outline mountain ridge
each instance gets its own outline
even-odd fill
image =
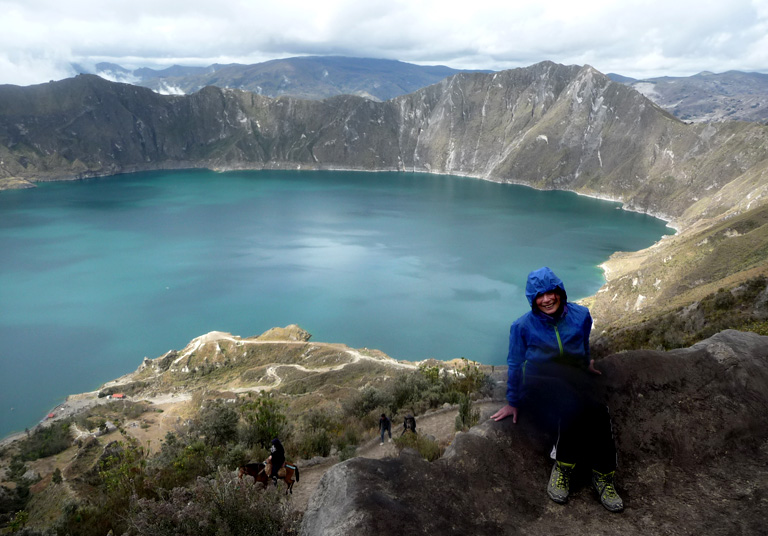
[[[274,99],[239,90],[207,87],[189,96],[161,96],[146,88],[109,82],[91,75],[30,87],[0,86],[0,184],[24,185],[35,181],[93,177],[143,170],[205,167],[216,170],[249,169],[318,169],[397,170],[455,174],[546,189],[560,189],[622,202],[625,208],[663,217],[682,232],[695,232],[763,206],[768,195],[768,127],[756,123],[730,122],[689,125],[679,120],[630,87],[614,82],[589,66],[567,66],[544,62],[529,67],[494,73],[460,73],[415,92],[380,103],[354,96],[336,96],[319,102],[283,97]],[[724,278],[742,272],[741,261],[734,257]],[[655,299],[650,293],[644,301],[647,312]],[[610,298],[605,292],[595,297],[597,302]],[[662,259],[650,259],[657,266]]]
[[[110,80],[130,83],[149,88],[163,94],[187,94],[196,92],[208,85],[250,91],[268,97],[289,96],[306,99],[317,100],[344,94],[356,95],[378,101],[382,101],[414,91],[464,70],[438,65],[423,66],[395,60],[333,56],[303,56],[268,61],[255,64],[214,64],[204,67],[188,67],[176,65],[160,70],[145,68],[130,70],[114,64],[97,64],[93,70],[75,66],[76,72],[96,74]],[[479,69],[472,72],[488,72]]]
[[[718,202],[707,193],[764,164],[766,128],[756,124],[685,125],[634,91],[614,83],[590,67],[562,66],[546,62],[528,68],[489,74],[460,74],[413,93],[379,104],[346,95],[316,102],[286,98],[270,99],[250,93],[208,87],[188,97],[161,96],[134,86],[115,84],[84,75],[58,83],[21,88],[0,86],[5,107],[0,106],[0,150],[3,158],[0,177],[22,179],[100,176],[136,170],[193,167],[228,169],[284,167],[423,171],[464,175],[549,189],[563,189],[623,201],[630,209],[646,211],[685,225]],[[720,214],[732,208],[734,201],[717,209]],[[683,214],[697,202],[696,214]]]
[[[140,85],[164,94],[189,94],[207,85],[241,89],[272,97],[283,96],[319,100],[341,94],[350,94],[381,101],[410,93],[460,72],[496,72],[488,70],[460,70],[440,65],[424,66],[393,60],[336,56],[302,56],[249,64],[214,64],[203,67],[175,65],[164,69],[139,68],[131,70],[115,64],[100,63],[91,68],[73,65],[74,72],[96,74],[109,80]],[[726,120],[739,120],[765,123],[768,118],[768,74],[730,70],[722,73],[703,72],[690,76],[663,76],[641,80],[609,72],[608,78],[634,88],[677,117],[687,122],[718,122]]]
[[[682,120],[696,122],[717,122],[729,120],[760,122],[765,123],[768,119],[768,74],[755,72],[744,72],[731,70],[721,73],[715,73],[704,71],[688,77],[677,77],[665,76],[639,80],[615,74],[609,74],[609,78],[633,87]]]

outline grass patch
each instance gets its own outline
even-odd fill
[[[411,448],[417,451],[421,457],[430,462],[439,458],[442,454],[442,450],[437,442],[422,435],[409,432],[394,440],[395,445],[399,452],[406,448]]]

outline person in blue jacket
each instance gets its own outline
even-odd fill
[[[616,451],[608,408],[599,401],[593,381],[595,375],[601,374],[590,357],[589,342],[592,320],[589,310],[585,307],[568,301],[563,282],[547,266],[529,273],[525,292],[532,309],[512,323],[510,330],[508,365],[507,404],[490,417],[496,421],[511,417],[516,424],[520,410],[529,414],[540,423],[557,431],[557,442],[555,446],[555,461],[547,488],[549,498],[561,504],[567,502],[571,476],[577,462],[590,463],[592,470],[592,482],[604,507],[613,512],[623,511],[623,503],[615,488]]]

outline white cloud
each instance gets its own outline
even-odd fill
[[[71,0],[67,2],[48,0],[0,0],[0,83],[29,84],[72,75],[69,63],[107,61],[130,67],[162,67],[174,64],[199,65],[234,62],[254,63],[280,57],[333,54],[396,59],[425,64],[439,63],[459,68],[499,69],[525,66],[545,59],[567,64],[590,64],[604,72],[616,72],[636,77],[693,74],[702,70],[768,70],[768,0],[622,0],[551,1],[538,3],[516,0],[476,0],[472,2],[449,0],[285,0],[281,2],[262,0],[160,0]]]

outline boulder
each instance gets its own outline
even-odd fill
[[[442,458],[430,464],[406,449],[398,458],[378,460],[355,458],[336,465],[326,473],[309,503],[300,531],[304,536],[390,533],[403,535],[430,534],[450,535],[489,534],[503,535],[600,534],[643,535],[654,534],[691,534],[724,535],[764,533],[768,497],[768,337],[728,330],[687,349],[665,352],[641,351],[616,354],[598,362],[603,374],[598,381],[611,408],[619,457],[617,486],[626,506],[622,515],[604,510],[588,483],[588,470],[576,473],[568,505],[561,506],[548,499],[545,489],[552,462],[548,455],[553,441],[521,413],[519,423],[486,421],[457,437]]]
[[[29,469],[22,475],[22,479],[32,482],[38,481],[40,477],[39,473],[34,470],[30,469]]]

